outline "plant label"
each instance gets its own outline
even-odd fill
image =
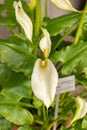
[[[58,85],[56,89],[56,95],[59,94],[71,91],[75,90],[75,76],[67,76],[69,77],[60,78],[59,81]]]

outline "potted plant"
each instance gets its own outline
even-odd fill
[[[55,0],[50,0],[54,5],[65,10],[74,11],[69,14],[54,18],[50,18],[48,15],[48,1],[44,0],[45,14],[44,18],[42,15],[41,0],[30,0],[29,4],[23,0],[19,1],[9,0],[5,0],[4,4],[0,4],[0,25],[3,25],[7,27],[11,35],[5,40],[0,39],[0,125],[1,129],[6,130],[52,130],[69,130],[74,129],[79,130],[83,130],[87,128],[87,118],[86,114],[87,110],[86,94],[87,86],[87,38],[87,28],[86,24],[87,20],[87,2],[85,5],[84,9],[80,11],[76,10],[71,4],[68,0],[63,1]],[[75,78],[75,82],[77,93],[67,92],[60,95],[59,101],[57,101],[56,90],[57,86],[59,86],[59,78],[67,78],[67,76],[72,76],[72,74]],[[57,105],[58,113],[57,111],[58,117],[54,119],[54,114],[56,103],[59,103],[59,108]],[[66,40],[67,36],[74,40]],[[78,91],[79,86],[82,86],[80,91]],[[18,30],[15,32],[14,30]],[[5,15],[2,14],[5,13]]]

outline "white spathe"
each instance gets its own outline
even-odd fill
[[[36,97],[43,101],[43,102],[47,108],[49,108],[53,101],[55,96],[56,91],[56,87],[58,83],[58,74],[56,69],[53,63],[48,59],[47,59],[44,61],[40,60],[42,59],[37,59],[35,63],[32,75],[31,80],[32,89]]]
[[[47,30],[43,28],[42,29],[43,35],[44,35],[40,41],[39,45],[41,50],[42,50],[42,53],[43,51],[46,58],[49,56],[51,49],[51,41],[50,36]]]
[[[15,13],[17,22],[21,25],[24,30],[25,33],[27,38],[31,41],[32,41],[33,25],[32,22],[28,15],[24,12],[21,1],[16,2],[15,0],[13,4],[13,5],[15,9]]]
[[[75,121],[82,118],[86,115],[87,111],[87,103],[83,98],[77,97],[76,100],[77,107],[75,115],[71,122],[71,124]]]
[[[73,11],[77,11],[71,4],[69,0],[51,0],[55,5],[62,9],[67,10]]]

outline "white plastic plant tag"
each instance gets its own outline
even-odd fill
[[[58,85],[56,89],[56,95],[59,94],[71,91],[75,90],[75,76],[67,76],[69,77],[60,78],[59,81]]]

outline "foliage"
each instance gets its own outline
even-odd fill
[[[86,27],[87,21],[87,16],[85,11],[80,12],[76,12],[72,13],[66,15],[51,19],[46,17],[42,19],[41,14],[40,8],[37,9],[38,5],[38,2],[36,2],[36,8],[33,10],[31,10],[26,2],[22,0],[24,10],[31,19],[33,23],[34,27],[34,31],[33,38],[32,42],[27,39],[22,29],[18,23],[17,23],[14,10],[13,5],[14,0],[5,0],[5,4],[0,4],[0,25],[3,26],[3,25],[7,27],[10,33],[10,37],[4,40],[0,39],[0,130],[7,130],[11,129],[12,125],[15,124],[19,126],[18,130],[37,130],[39,129],[44,130],[44,129],[48,130],[49,126],[53,126],[52,124],[54,121],[54,116],[55,100],[51,107],[47,111],[42,102],[34,96],[31,87],[31,75],[33,70],[34,64],[38,56],[43,58],[43,54],[39,50],[39,41],[42,36],[41,27],[45,27],[48,31],[50,35],[52,42],[52,50],[50,54],[50,58],[52,62],[54,62],[60,77],[66,76],[74,74],[76,78],[76,87],[78,87],[78,84],[83,86],[83,89],[81,93],[76,95],[77,96],[79,95],[85,98],[87,97],[85,95],[87,91],[87,25]],[[75,122],[70,128],[66,128],[65,123],[72,118],[76,108],[75,97],[70,93],[66,93],[61,95],[59,105],[59,116],[56,121],[58,124],[58,129],[63,130],[85,130],[87,127],[87,116],[80,120]],[[65,41],[67,36],[71,36],[74,40],[73,42],[69,41]],[[14,33],[14,29],[17,27],[18,29],[18,33]],[[4,16],[3,13],[7,13]]]

